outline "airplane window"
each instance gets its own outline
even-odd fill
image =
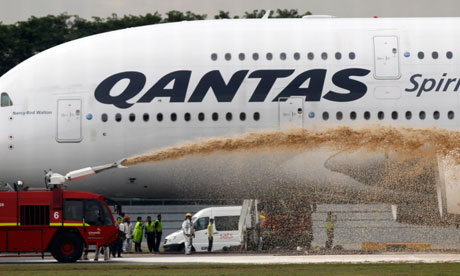
[[[307,56],[309,60],[313,60],[314,58],[314,54],[311,52],[309,52]]]
[[[300,58],[300,53],[296,52],[296,54],[295,52],[293,56],[295,60],[299,60]]]
[[[282,60],[286,60],[286,53],[280,53],[280,59]]]
[[[175,113],[171,113],[170,118],[172,122],[173,120],[173,122],[177,120],[177,114]]]
[[[349,58],[350,60],[354,60],[356,58],[356,54],[354,52],[350,52],[349,54]]]
[[[342,54],[340,52],[336,52],[338,53],[335,53],[335,57],[338,61],[339,60],[342,58]]]
[[[336,115],[336,119],[338,120],[342,120],[343,116],[342,112],[337,112]]]
[[[122,115],[119,113],[118,112],[115,116],[115,120],[118,122],[120,122],[122,119]]]
[[[370,113],[371,112],[368,111],[364,112],[364,118],[365,120],[369,120],[370,118]]]
[[[411,112],[409,111],[408,110],[405,114],[405,116],[407,120],[411,120],[412,116]]]
[[[327,112],[323,112],[322,116],[323,120],[327,121],[329,118],[329,113]]]
[[[205,117],[204,113],[199,113],[198,116],[199,121],[203,121],[205,118]]]
[[[438,59],[439,55],[438,52],[434,51],[433,53],[432,51],[432,58],[434,59]]]
[[[232,119],[232,113],[228,112],[226,115],[226,119],[227,121],[231,121]]]
[[[157,121],[161,122],[163,119],[163,114],[162,113],[158,113],[157,116]]]
[[[214,61],[216,61],[218,56],[216,55],[218,54],[215,53],[211,54],[211,59]]]
[[[1,102],[0,106],[2,107],[11,106],[13,105],[13,103],[10,98],[8,94],[6,93],[1,93]]]
[[[329,55],[325,52],[324,51],[321,55],[321,57],[323,60],[327,60],[328,56]]]
[[[213,121],[217,121],[218,119],[218,113],[213,113],[212,115],[212,119]]]
[[[260,119],[260,115],[259,112],[255,112],[253,116],[253,118],[256,122],[257,121]]]
[[[446,57],[449,59],[452,59],[453,57],[453,53],[449,51],[446,53]]]
[[[351,120],[355,120],[357,116],[356,112],[352,111],[350,114],[350,118]]]
[[[392,119],[394,120],[397,120],[398,118],[398,112],[397,111],[393,111],[391,117],[392,115]]]
[[[240,119],[241,121],[245,121],[246,119],[246,114],[243,112],[241,112],[240,115]]]
[[[424,111],[420,111],[419,116],[420,119],[423,120],[426,118],[426,113]]]
[[[131,113],[129,115],[129,120],[132,122],[136,121],[135,120],[135,114]]]
[[[255,60],[258,60],[259,58],[259,54],[257,53],[253,53],[252,57],[254,61]]]
[[[184,116],[184,120],[186,121],[190,121],[191,117],[190,113],[185,113]]]
[[[101,116],[102,123],[103,122],[107,122],[108,118],[108,115],[105,113],[104,112]]]
[[[242,61],[245,60],[245,54],[244,53],[240,53],[239,55],[239,59]]]
[[[448,119],[452,120],[453,118],[454,120],[454,112],[453,111],[449,111],[448,114]]]
[[[422,52],[418,52],[418,58],[420,59],[424,59],[424,53]]]
[[[379,120],[383,120],[384,118],[384,112],[383,111],[379,111],[378,114],[378,118]]]
[[[146,122],[150,121],[149,120],[149,114],[148,113],[144,113],[143,116],[143,120]]]
[[[229,61],[230,59],[231,61],[231,54],[230,53],[226,53],[225,56],[225,60]]]
[[[434,111],[433,116],[434,119],[437,120],[440,118],[440,114],[439,111]]]
[[[266,56],[267,61],[268,60],[272,60],[273,56],[272,53],[267,53]]]

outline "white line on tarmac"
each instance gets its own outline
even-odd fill
[[[337,263],[432,263],[455,262],[460,262],[460,254],[387,254],[383,255],[317,255],[287,256],[265,255],[226,255],[204,256],[196,256],[192,255],[186,256],[165,256],[145,257],[127,257],[111,259],[112,262],[140,263],[161,264],[171,263],[178,264],[304,264]]]

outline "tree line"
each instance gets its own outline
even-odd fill
[[[76,15],[69,15],[65,13],[58,15],[50,15],[43,17],[38,17],[32,16],[26,21],[21,21],[14,24],[3,24],[0,20],[0,76],[21,62],[38,53],[54,46],[76,39],[100,33],[121,29],[146,25],[174,22],[197,20],[203,20],[207,18],[207,14],[196,14],[190,11],[182,12],[173,10],[168,12],[163,16],[157,12],[139,16],[127,15],[120,17],[115,14],[107,18],[94,17],[90,20],[84,19]],[[220,11],[213,19],[247,18],[260,18],[267,12],[264,10],[255,10],[251,12],[247,12],[242,16],[231,16],[229,12]],[[305,15],[311,15],[311,12],[300,13],[295,9],[279,9],[269,15],[272,18],[299,18]]]

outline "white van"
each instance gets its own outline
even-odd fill
[[[203,209],[197,212],[192,218],[195,231],[195,237],[192,242],[195,251],[199,252],[203,252],[207,251],[208,246],[207,227],[211,218],[214,218],[214,238],[212,251],[219,251],[232,246],[240,246],[240,240],[238,226],[242,206],[229,206],[227,207],[212,207]],[[164,246],[165,251],[184,251],[184,236],[181,229],[165,237]]]

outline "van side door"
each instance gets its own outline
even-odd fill
[[[194,247],[197,252],[207,251],[208,243],[207,231],[207,227],[209,222],[209,217],[202,217],[200,218],[199,218],[194,222],[195,236],[192,243]]]

